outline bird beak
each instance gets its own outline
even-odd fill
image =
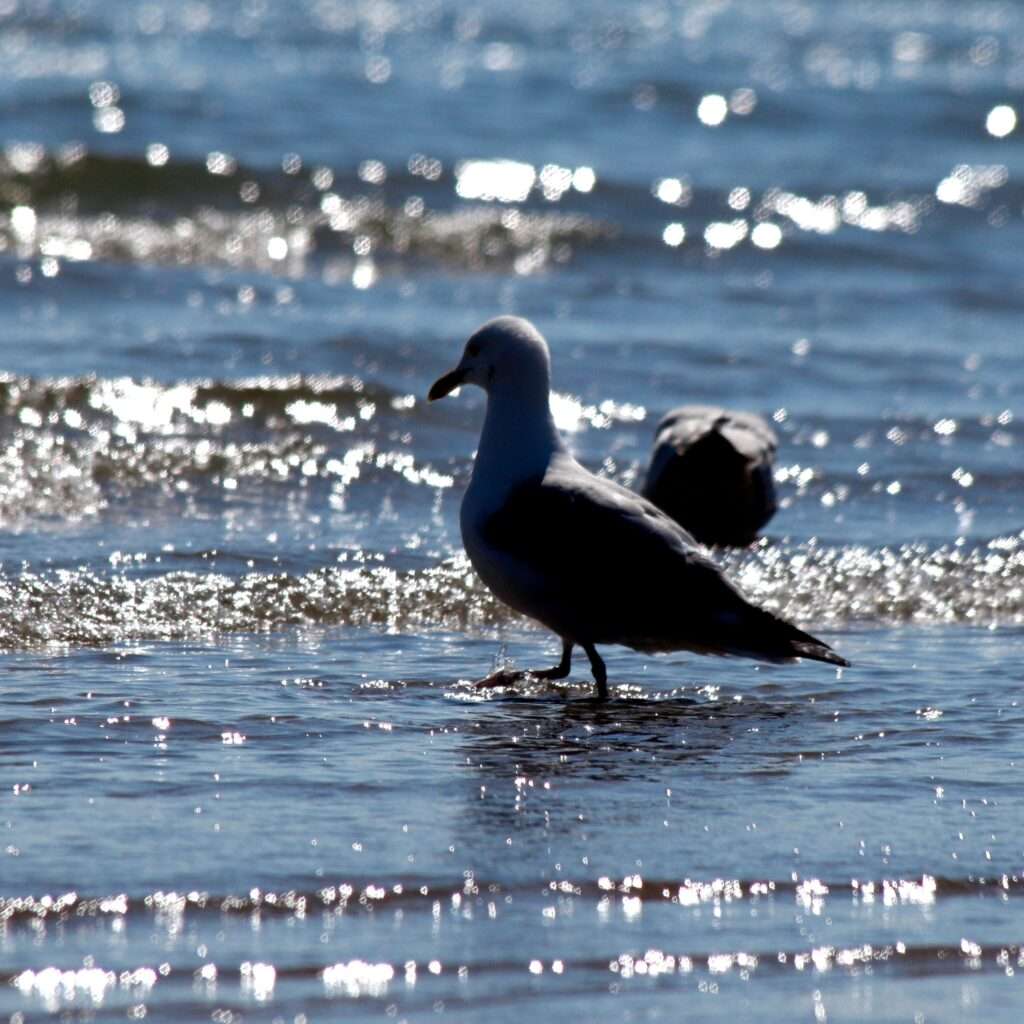
[[[431,387],[428,393],[428,401],[434,401],[446,396],[465,382],[468,372],[466,368],[459,366],[440,377]]]

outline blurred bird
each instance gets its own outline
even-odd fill
[[[714,406],[690,405],[677,408],[665,415],[657,426],[654,447],[642,494],[678,522],[701,543],[712,545],[747,546],[755,540],[759,531],[771,518],[777,509],[772,468],[777,447],[777,436],[765,420],[756,414],[722,409]]]

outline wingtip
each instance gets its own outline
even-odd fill
[[[852,663],[825,644],[795,643],[794,647],[799,657],[815,660],[835,665],[839,667],[851,667]]]

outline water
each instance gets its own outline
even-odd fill
[[[144,3],[12,0],[0,5],[0,589],[4,677],[0,707],[0,1019],[317,1020],[521,1020],[525,1014],[592,1020],[1019,1020],[1024,807],[1019,788],[1024,690],[1024,515],[1020,474],[1024,12],[1012,4],[722,3]],[[751,595],[820,635],[855,663],[840,675],[822,665],[771,666],[605,649],[615,701],[596,707],[582,658],[569,682],[484,695],[469,685],[497,664],[548,665],[557,645],[485,594],[462,556],[456,517],[483,411],[479,393],[428,406],[423,395],[480,321],[503,311],[532,317],[552,342],[558,420],[584,464],[630,485],[639,482],[659,416],[680,401],[718,402],[771,416],[780,435],[779,512],[758,547],[718,556]]]

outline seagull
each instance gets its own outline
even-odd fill
[[[777,509],[773,478],[773,464],[778,442],[774,430],[757,414],[702,405],[686,405],[669,411],[657,425],[654,449],[641,493],[685,528],[701,543],[744,547],[755,541],[758,531],[769,521]]]
[[[842,666],[850,664],[828,645],[748,601],[685,529],[646,499],[612,481],[595,476],[574,459],[559,436],[550,409],[550,353],[542,334],[527,320],[503,315],[484,324],[468,340],[458,365],[431,385],[428,400],[440,400],[462,385],[476,384],[487,393],[487,408],[472,475],[461,505],[460,522],[463,544],[476,573],[501,601],[552,630],[562,641],[561,662],[550,668],[527,671],[497,671],[477,686],[504,686],[527,676],[555,680],[569,676],[574,647],[580,646],[588,657],[600,701],[608,698],[607,670],[596,646],[617,643],[646,654],[685,650],[703,654],[734,655],[779,663],[805,658]]]

